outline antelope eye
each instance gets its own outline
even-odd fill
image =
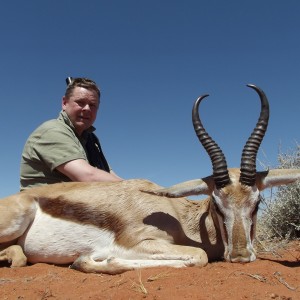
[[[214,197],[212,195],[212,201],[214,205],[216,205],[216,201]]]

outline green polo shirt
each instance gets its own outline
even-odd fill
[[[67,177],[55,169],[66,162],[78,159],[83,159],[88,161],[85,149],[85,142],[84,138],[80,138],[76,135],[74,127],[66,113],[62,111],[59,115],[58,119],[49,120],[38,127],[29,137],[24,147],[21,160],[20,179],[21,190],[35,186],[45,184],[49,184],[61,182],[72,181]]]

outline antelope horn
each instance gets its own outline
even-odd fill
[[[264,92],[259,88],[251,84],[246,85],[255,90],[258,94],[260,98],[261,102],[261,109],[260,116],[256,125],[251,135],[247,141],[242,151],[241,166],[240,182],[245,185],[250,186],[254,186],[256,179],[256,158],[258,150],[266,132],[268,124],[269,116],[269,103],[267,98]]]
[[[194,128],[197,136],[202,145],[205,149],[209,156],[211,160],[213,168],[213,176],[216,187],[220,189],[224,187],[230,183],[230,179],[228,171],[225,157],[222,151],[217,144],[208,134],[204,128],[201,122],[199,115],[199,110],[198,112],[200,102],[209,95],[203,95],[196,100],[193,107],[192,114],[192,119]]]

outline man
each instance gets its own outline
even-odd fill
[[[47,121],[37,128],[29,137],[24,147],[21,161],[20,182],[22,190],[38,185],[69,181],[121,181],[122,179],[113,172],[110,168],[101,149],[100,143],[93,132],[95,129],[92,125],[96,119],[100,101],[100,91],[95,82],[86,78],[73,78],[70,77],[66,79],[68,85],[65,94],[62,99],[62,110],[59,115],[58,119]]]

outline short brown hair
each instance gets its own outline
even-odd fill
[[[82,87],[89,90],[94,90],[98,95],[100,101],[100,99],[101,93],[99,88],[96,83],[92,80],[87,78],[70,78],[70,82],[71,81],[68,85],[65,93],[65,97],[68,98],[70,97],[75,87]]]

